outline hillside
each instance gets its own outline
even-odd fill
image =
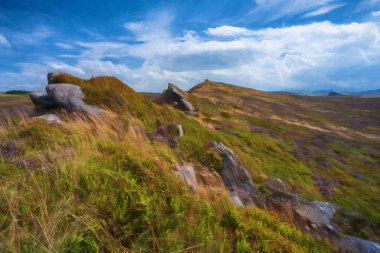
[[[5,119],[6,118],[11,117],[15,115],[27,113],[26,114],[33,112],[33,106],[32,102],[27,95],[16,95],[10,94],[0,93],[0,121]]]
[[[338,93],[342,94],[343,95],[351,96],[370,97],[380,97],[380,89],[376,89],[374,90],[352,91],[339,90]],[[328,92],[335,92],[331,90],[316,90],[314,91],[295,91],[291,92],[283,91],[276,91],[273,93],[290,93],[302,95],[313,96],[326,96],[330,93]]]
[[[270,180],[279,179],[294,196],[307,206],[310,200],[326,201],[340,205],[333,221],[340,233],[380,242],[379,233],[380,155],[379,116],[380,100],[376,98],[312,97],[268,93],[221,83],[205,81],[182,95],[196,108],[196,113],[188,113],[178,109],[178,103],[165,100],[169,89],[161,95],[139,94],[114,77],[98,77],[85,80],[62,73],[49,77],[49,85],[56,88],[61,83],[73,84],[83,89],[85,105],[96,106],[103,114],[95,117],[74,110],[52,109],[64,123],[49,123],[39,118],[30,119],[26,117],[3,120],[0,126],[0,251],[10,252],[336,252],[346,239],[334,239],[324,227],[292,214],[292,208],[274,202],[274,195],[287,195],[285,191],[271,194]],[[245,201],[245,190],[235,189],[244,205],[239,207],[232,200],[231,190],[226,187],[225,168],[236,166],[241,170],[247,170],[265,204],[259,208]],[[194,169],[194,178],[184,176],[184,182],[178,175],[186,165]],[[230,154],[222,154],[225,146]]]
[[[371,97],[379,97],[380,95],[380,89],[376,89],[374,90],[370,90],[355,92],[347,92],[348,95],[362,96]]]
[[[351,233],[357,233],[370,238],[379,232],[373,233],[368,227],[368,222],[372,223],[374,228],[379,227],[380,223],[378,195],[379,191],[380,137],[379,133],[380,119],[379,111],[380,105],[380,98],[343,97],[310,97],[282,94],[274,94],[213,82],[207,81],[196,86],[190,91],[203,114],[203,119],[211,128],[236,136],[241,140],[239,153],[248,168],[255,168],[251,171],[258,183],[268,177],[277,177],[300,189],[307,197],[312,198],[322,199],[337,203],[345,209],[340,218],[343,223],[350,221],[346,217],[359,215],[362,220],[355,225]]]

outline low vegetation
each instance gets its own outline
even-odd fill
[[[338,219],[347,231],[353,233],[352,217],[357,213],[364,215],[368,224],[358,224],[356,233],[371,239],[377,239],[373,233],[380,222],[378,204],[375,197],[380,193],[379,180],[375,174],[379,161],[377,142],[357,133],[358,139],[346,139],[339,135],[327,135],[303,126],[278,121],[268,117],[282,113],[266,114],[264,106],[261,111],[266,117],[256,113],[255,103],[231,94],[232,86],[202,85],[192,92],[191,100],[201,112],[199,118],[191,117],[168,105],[157,105],[144,96],[135,92],[113,77],[99,77],[83,80],[66,74],[58,77],[57,82],[73,83],[81,87],[86,95],[86,103],[98,105],[108,110],[107,116],[99,120],[61,113],[60,117],[65,121],[65,125],[50,125],[40,120],[21,119],[1,124],[0,133],[0,252],[336,252],[336,247],[326,241],[314,238],[279,218],[277,214],[254,208],[235,208],[228,199],[228,195],[222,187],[212,190],[203,182],[200,194],[194,194],[172,173],[175,166],[182,163],[192,163],[200,174],[221,170],[221,158],[209,145],[210,141],[219,141],[232,148],[240,158],[244,166],[252,173],[254,181],[265,191],[264,180],[276,177],[281,178],[307,198],[326,200],[339,203],[344,211]],[[162,143],[150,140],[148,136],[162,123],[176,122],[182,125],[185,133],[176,147],[172,148]],[[323,194],[315,178],[331,181],[330,194]],[[316,127],[322,114],[318,113],[308,124]],[[369,123],[364,126],[372,135],[375,131],[376,125]],[[252,100],[260,96],[253,90]],[[241,101],[230,101],[227,97]],[[247,103],[253,107],[244,108]]]

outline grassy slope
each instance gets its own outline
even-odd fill
[[[33,107],[33,105],[28,95],[15,95],[0,93],[0,120],[13,115],[16,114],[22,114],[26,112],[27,113],[31,111]]]
[[[225,192],[206,189],[201,195],[192,194],[172,173],[174,165],[183,161],[192,162],[199,170],[201,165],[217,170],[220,166],[220,157],[208,148],[209,141],[221,141],[235,150],[259,183],[267,177],[279,176],[303,189],[306,195],[321,197],[312,182],[313,169],[292,155],[294,147],[286,142],[261,133],[250,132],[244,123],[250,119],[253,123],[274,127],[273,131],[283,131],[283,126],[276,126],[258,118],[250,118],[247,114],[233,119],[228,104],[216,106],[209,98],[191,97],[204,113],[203,120],[194,119],[179,111],[165,105],[155,105],[114,78],[105,77],[83,80],[69,76],[61,76],[59,81],[80,85],[86,93],[87,102],[110,108],[118,114],[102,120],[75,119],[66,115],[68,123],[63,126],[49,126],[45,122],[21,120],[16,124],[0,127],[1,150],[0,163],[0,250],[7,252],[118,252],[122,251],[145,252],[250,252],[254,250],[262,252],[329,252],[335,250],[332,246],[302,233],[291,225],[282,222],[273,214],[250,208],[237,210],[229,203]],[[172,149],[162,144],[148,140],[145,135],[157,127],[160,122],[177,122],[183,125],[185,133],[177,148]],[[226,110],[224,116],[213,116],[214,108],[220,112],[221,108]]]
[[[380,180],[379,168],[380,160],[380,137],[379,133],[380,117],[378,111],[380,107],[380,98],[339,97],[308,97],[280,94],[274,94],[213,82],[204,82],[191,90],[193,100],[203,113],[203,120],[208,122],[218,131],[238,136],[245,143],[234,146],[247,168],[251,168],[255,180],[259,182],[267,177],[279,177],[301,191],[305,197],[330,201],[340,204],[343,209],[342,215],[338,216],[338,220],[348,233],[379,241],[380,214],[379,208]],[[318,179],[324,182],[322,186],[317,183]]]

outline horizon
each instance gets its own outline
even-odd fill
[[[2,77],[0,91],[20,89],[37,90],[46,85],[46,72],[62,71],[85,78],[101,75],[115,76],[136,90],[144,92],[161,92],[170,81],[186,90],[206,79],[267,91],[318,90],[345,91],[379,90],[380,67],[380,0],[363,1],[319,0],[314,2],[299,0],[289,2],[282,0],[230,1],[199,1],[188,3],[177,1],[109,1],[105,3],[96,0],[89,6],[85,1],[67,2],[34,0],[26,2],[18,1],[1,1],[0,6],[0,72]]]

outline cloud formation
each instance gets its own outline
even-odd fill
[[[333,4],[335,5],[330,5],[324,6],[313,11],[309,12],[304,15],[304,17],[313,17],[318,16],[329,13],[330,12],[343,6],[343,4]]]
[[[252,31],[244,27],[237,27],[224,25],[222,26],[221,26],[213,28],[209,28],[208,27],[207,32],[209,35],[218,36],[228,37],[233,36],[248,36],[252,35]]]
[[[225,25],[208,28],[204,31],[183,30],[179,34],[171,31],[174,18],[171,14],[165,12],[150,16],[146,19],[124,24],[126,38],[95,41],[77,41],[70,44],[57,41],[55,45],[65,50],[65,54],[60,59],[44,58],[40,64],[30,63],[23,63],[21,74],[25,79],[6,72],[5,79],[15,82],[35,84],[40,82],[47,71],[60,70],[84,77],[95,75],[113,75],[121,79],[139,91],[161,91],[168,82],[174,82],[184,88],[189,88],[206,78],[266,90],[303,89],[315,90],[320,89],[378,89],[380,74],[372,70],[380,68],[380,27],[378,23],[363,23],[335,24],[328,21],[278,28],[250,29],[243,27]],[[320,4],[332,2],[320,0]]]
[[[336,6],[342,6],[346,3],[338,0],[294,0],[290,1],[286,0],[256,0],[254,7],[248,15],[256,20],[260,20],[266,22],[270,22],[281,18],[293,16],[303,14],[308,17],[325,14],[330,12],[339,7]]]
[[[10,47],[11,45],[9,41],[8,41],[6,37],[0,34],[0,46]]]
[[[375,67],[380,67],[380,29],[378,25],[371,23],[356,23],[339,25],[328,22],[320,22],[311,24],[274,29],[270,28],[255,30],[239,27],[224,26],[207,29],[206,35],[186,31],[180,36],[170,36],[165,26],[161,26],[163,30],[155,32],[168,34],[162,37],[149,36],[149,32],[143,34],[139,33],[135,35],[138,41],[145,40],[139,43],[108,42],[76,43],[84,48],[74,67],[86,73],[115,75],[131,84],[137,89],[160,90],[169,82],[174,82],[188,88],[205,78],[224,81],[267,90],[291,88],[304,88],[311,87],[315,89],[330,87],[354,87],[361,84],[373,88],[377,81],[378,77],[365,76],[366,70]],[[133,68],[128,67],[123,61],[132,57],[141,61],[141,65]],[[150,26],[150,22],[155,22],[159,28],[158,19],[139,23],[143,31]],[[356,70],[360,66],[362,72],[350,77],[349,73]],[[132,31],[135,27],[128,26]]]
[[[372,15],[375,17],[380,17],[380,10],[378,11],[372,12]]]

